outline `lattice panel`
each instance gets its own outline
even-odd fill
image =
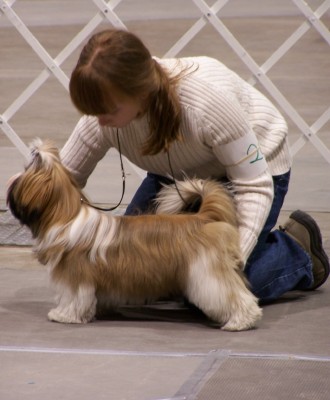
[[[235,2],[235,0],[217,0],[211,5],[203,0],[192,0],[191,5],[200,16],[196,21],[164,55],[164,57],[173,57],[177,55],[209,24],[236,54],[252,74],[249,82],[260,84],[280,107],[300,132],[300,137],[291,145],[294,155],[307,143],[311,143],[326,162],[330,164],[330,150],[317,134],[330,121],[330,100],[326,105],[325,111],[312,123],[308,123],[300,114],[294,104],[289,101],[268,75],[270,70],[290,52],[294,45],[298,43],[310,29],[314,29],[325,43],[330,46],[330,34],[329,30],[322,21],[322,17],[328,13],[330,8],[330,0],[320,1],[315,10],[308,3],[302,0],[290,0],[303,18],[303,22],[271,55],[264,63],[258,64],[247,49],[237,40],[235,36],[225,24],[221,15],[223,8],[230,2]],[[0,17],[8,19],[42,62],[44,67],[39,74],[5,110],[0,110],[0,126],[2,131],[26,158],[28,155],[28,150],[26,145],[12,126],[11,120],[22,108],[50,77],[55,77],[63,87],[67,90],[69,78],[61,66],[66,59],[104,22],[115,27],[127,29],[116,10],[117,6],[126,0],[89,0],[94,4],[96,12],[89,21],[63,49],[55,57],[51,56],[24,21],[24,15],[18,15],[15,9],[15,0],[0,0]],[[157,8],[157,2],[152,2],[153,6]],[[62,2],[58,1],[60,8]]]

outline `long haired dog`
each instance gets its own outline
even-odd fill
[[[180,184],[180,191],[187,204],[200,198],[201,204],[198,213],[178,213],[184,204],[174,187],[164,188],[158,199],[158,214],[134,216],[112,216],[92,208],[67,169],[61,163],[58,151],[52,144],[36,140],[31,148],[31,160],[24,172],[12,178],[8,189],[7,202],[14,216],[23,224],[29,227],[36,241],[34,249],[40,263],[47,265],[58,296],[58,305],[47,314],[50,320],[65,323],[84,323],[92,321],[96,314],[97,306],[111,308],[127,304],[144,304],[162,297],[181,294],[200,309],[211,319],[222,325],[222,329],[232,331],[245,330],[253,327],[262,314],[255,297],[249,290],[242,274],[236,216],[231,196],[220,184],[212,181],[186,180]]]

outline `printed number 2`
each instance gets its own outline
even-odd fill
[[[263,159],[262,153],[260,151],[259,147],[257,145],[253,144],[252,144],[248,147],[247,154],[247,155],[252,154],[250,153],[255,154],[255,158],[249,162],[252,164]]]

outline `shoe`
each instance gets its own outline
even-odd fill
[[[280,230],[285,232],[297,242],[312,258],[314,283],[308,290],[313,290],[321,286],[327,279],[329,275],[329,260],[327,255],[324,250],[322,243],[322,238],[320,230],[314,219],[306,213],[300,210],[296,210],[290,215],[288,220],[283,227],[280,225]]]

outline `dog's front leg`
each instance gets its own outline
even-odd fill
[[[89,322],[94,318],[96,311],[96,306],[97,300],[95,294],[95,288],[92,286],[80,285],[74,293],[70,288],[63,285],[58,285],[57,289],[58,295],[58,306],[50,311],[48,314],[48,319],[52,321],[63,323],[85,323]]]

